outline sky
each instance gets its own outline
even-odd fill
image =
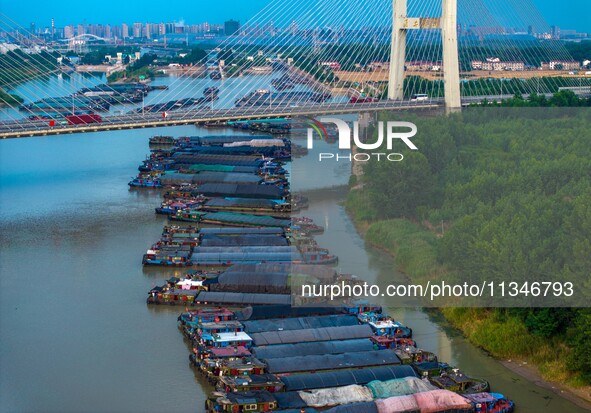
[[[243,23],[253,16],[273,0],[173,0],[169,1],[157,0],[128,1],[114,0],[75,1],[71,0],[30,0],[23,2],[12,0],[0,0],[0,24],[5,24],[5,15],[22,27],[28,28],[32,21],[39,27],[49,26],[52,16],[57,27],[85,22],[90,23],[117,24],[139,22],[183,21],[193,24],[201,23],[207,21],[211,23],[222,23],[226,20],[232,19],[239,20]],[[591,0],[530,0],[535,4],[550,25],[556,25],[564,29],[574,29],[581,32],[591,32]],[[301,3],[317,1],[318,0],[293,0]]]

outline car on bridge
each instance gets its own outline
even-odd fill
[[[413,94],[411,98],[411,102],[424,101],[428,100],[429,98],[428,94]]]

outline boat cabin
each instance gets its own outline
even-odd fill
[[[232,320],[236,318],[235,313],[226,308],[218,307],[216,308],[202,308],[186,312],[180,314],[178,319],[183,325],[189,322],[199,323],[208,322],[219,322],[223,321]]]
[[[378,305],[370,305],[367,301],[361,300],[357,300],[345,306],[345,311],[351,314],[357,315],[367,313],[376,314],[382,314],[382,307]]]
[[[204,281],[202,280],[184,279],[177,281],[174,285],[176,289],[185,290],[204,290],[208,289],[204,286]]]
[[[243,331],[238,331],[236,332],[225,332],[211,335],[208,339],[202,337],[199,344],[206,347],[217,348],[230,347],[243,346],[249,349],[252,345],[252,338],[248,334]]]
[[[458,369],[451,369],[442,372],[439,376],[433,376],[429,378],[430,382],[434,385],[442,389],[449,390],[458,393],[474,393],[487,391],[490,387],[487,381],[470,377]]]
[[[158,214],[171,215],[176,213],[177,211],[188,208],[192,208],[198,205],[200,203],[196,201],[183,201],[185,202],[177,201],[173,201],[167,200],[161,203],[160,207],[155,208],[155,212]]]
[[[409,338],[400,338],[388,336],[379,336],[375,335],[369,338],[379,349],[393,349],[401,347],[412,346],[416,346],[416,342]]]
[[[149,177],[137,177],[130,181],[128,185],[132,187],[145,187],[158,188],[162,187],[160,179]]]
[[[237,377],[223,376],[218,383],[218,390],[228,393],[233,392],[254,391],[252,390],[260,391],[265,390],[273,393],[282,391],[285,385],[277,376],[270,374],[263,374],[259,375],[243,376]]]
[[[367,323],[372,329],[377,336],[388,336],[398,338],[412,338],[412,330],[409,328],[387,317],[381,316],[369,315],[372,313],[365,313],[358,316],[359,320],[363,323]]]
[[[199,364],[207,377],[213,380],[217,381],[224,376],[230,376],[234,377],[264,374],[266,366],[264,363],[254,357],[246,357],[242,358],[228,360],[224,359],[210,359],[204,360]]]
[[[194,209],[187,208],[183,209],[177,211],[173,216],[172,214],[172,219],[183,221],[194,222],[200,222],[205,214],[203,211]]]
[[[167,304],[171,304],[192,305],[195,301],[198,291],[196,290],[175,290],[177,289],[163,290],[158,292],[152,289],[148,298],[148,303],[159,304],[165,303]]]
[[[413,363],[413,366],[417,372],[421,377],[425,377],[427,378],[439,376],[445,371],[450,369],[450,367],[447,363],[437,362],[431,362],[425,361],[427,362]]]
[[[206,341],[215,339],[214,336],[217,336],[221,333],[236,333],[244,331],[243,324],[238,321],[234,320],[228,320],[230,321],[210,322],[205,322],[198,325],[197,333],[202,339]]]
[[[236,392],[228,393],[220,397],[215,397],[215,394],[206,401],[206,413],[233,412],[231,413],[246,412],[273,412],[277,407],[277,402],[274,396],[270,393],[265,391],[259,392],[247,391],[249,392]]]
[[[170,225],[163,228],[162,237],[169,237],[173,235],[174,234],[198,234],[200,230],[196,227],[188,226],[190,227],[180,227],[176,225]]]
[[[185,245],[193,247],[199,245],[200,240],[199,233],[174,233],[167,236],[165,241],[170,245],[175,245],[179,246],[181,245]]]
[[[368,323],[376,335],[380,336],[381,335],[390,336],[400,338],[410,338],[412,335],[410,329],[404,326],[399,323],[392,320],[376,320]]]
[[[243,325],[239,322],[235,320],[224,320],[226,321],[202,322],[195,321],[193,322],[187,322],[184,327],[187,337],[197,340],[199,342],[209,341],[214,339],[213,336],[222,333],[229,333],[239,332],[244,330]]]
[[[514,409],[514,402],[505,398],[505,396],[499,393],[476,393],[474,394],[466,394],[463,396],[470,401],[474,407],[474,413],[512,413]]]
[[[394,350],[395,354],[399,357],[403,364],[407,364],[427,362],[437,362],[438,360],[436,355],[430,352],[419,349],[415,346],[409,346],[399,346]]]
[[[157,251],[149,250],[143,257],[142,261],[143,265],[161,265],[184,266],[191,265],[191,261],[190,259],[191,255],[190,251],[176,250],[161,250]]]
[[[252,356],[252,354],[249,350],[242,346],[236,347],[214,348],[198,353],[193,353],[189,356],[190,360],[195,366],[199,365],[202,370],[207,370],[207,366],[222,360],[234,360]]]
[[[329,254],[328,251],[316,250],[311,251],[301,251],[303,263],[308,264],[333,265],[338,263],[338,257],[335,255]]]

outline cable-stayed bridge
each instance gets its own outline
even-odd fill
[[[93,90],[80,78],[73,76],[68,90],[58,84],[49,87],[33,82],[24,82],[19,75],[22,56],[5,53],[0,69],[2,90],[20,92],[27,99],[23,106],[3,94],[4,107],[0,121],[0,138],[7,138],[109,130],[210,123],[241,120],[354,113],[387,110],[445,109],[447,113],[459,111],[464,105],[509,97],[515,94],[551,94],[566,86],[582,86],[581,79],[531,75],[545,61],[566,64],[572,60],[562,45],[555,41],[540,41],[523,35],[523,30],[551,31],[529,0],[510,0],[502,3],[492,0],[314,0],[297,3],[286,0],[275,0],[243,26],[241,32],[222,43],[202,62],[203,72],[186,69],[175,69],[180,75],[168,84],[169,91],[160,101],[148,98],[150,104],[146,106],[146,90],[121,94],[122,84],[107,84]],[[53,75],[62,71],[67,58],[59,55],[60,65],[54,63],[55,54],[45,53],[40,71],[31,78]],[[17,24],[0,14],[0,22],[6,34]],[[191,75],[202,73],[204,82],[182,75],[184,70]],[[378,71],[384,72],[381,81],[372,80]],[[101,115],[93,117],[84,116],[89,109]],[[201,97],[204,85],[210,90],[209,95]],[[125,109],[115,111],[108,109],[116,104]],[[221,80],[209,81],[217,71]],[[78,119],[73,123],[68,116]],[[78,91],[69,90],[78,85]],[[51,52],[51,45],[44,45]]]
[[[122,116],[115,115],[102,118],[102,122],[77,125],[57,124],[51,127],[47,127],[47,121],[27,122],[0,122],[0,139],[39,136],[45,136],[65,134],[130,129],[151,128],[194,124],[203,125],[225,122],[255,120],[280,119],[287,119],[295,117],[313,117],[326,115],[352,114],[383,111],[440,110],[445,109],[445,98],[434,98],[426,101],[402,101],[388,100],[358,104],[343,103],[328,105],[307,105],[299,106],[281,105],[268,108],[263,111],[251,108],[237,108],[229,110],[223,109],[204,111],[184,111],[172,112],[165,117],[160,114],[138,114]],[[486,98],[491,101],[501,100],[509,95],[488,95],[463,98],[462,105],[479,104]]]

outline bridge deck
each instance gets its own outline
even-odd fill
[[[8,122],[0,123],[0,138],[2,139],[90,132],[172,126],[231,121],[282,118],[288,118],[300,116],[312,116],[345,114],[386,110],[395,110],[438,109],[443,105],[441,101],[432,100],[421,102],[396,102],[388,101],[371,103],[353,104],[348,103],[324,105],[313,105],[294,107],[289,106],[266,108],[257,107],[194,111],[190,112],[177,111],[168,113],[164,118],[161,113],[137,114],[104,117],[103,122],[83,125],[56,125],[52,127],[48,127],[48,121],[40,121]]]

